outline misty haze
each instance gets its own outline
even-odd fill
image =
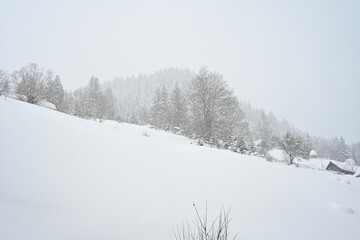
[[[356,239],[360,234],[360,14],[360,2],[352,1],[211,1],[95,1],[29,1],[15,0],[0,2],[0,119],[0,239],[9,240],[31,239],[42,240],[82,239],[91,240],[139,239],[208,240],[264,239],[282,240],[295,239]]]

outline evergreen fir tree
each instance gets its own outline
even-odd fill
[[[169,103],[169,96],[166,88],[163,86],[161,91],[160,100],[160,128],[164,129],[169,130],[170,126],[170,122]]]
[[[59,111],[63,111],[64,91],[60,78],[57,74],[55,78],[56,79],[49,81],[49,82],[47,86],[47,100],[55,105],[57,110]]]
[[[177,83],[176,83],[175,87],[172,92],[170,98],[170,119],[171,127],[174,129],[182,131],[186,130],[187,111],[186,100],[182,92]]]
[[[160,105],[161,93],[159,86],[157,89],[156,87],[155,93],[153,97],[153,101],[151,109],[151,123],[153,126],[160,127],[160,113],[161,109]]]
[[[270,122],[267,117],[264,111],[261,111],[260,119],[258,123],[258,128],[257,137],[260,139],[262,139],[262,146],[266,149],[264,150],[269,150],[272,146],[272,140],[271,142],[272,137],[272,133],[270,125]]]
[[[311,136],[307,133],[304,138],[303,141],[304,139],[303,143],[300,156],[303,158],[308,159],[310,155],[310,153],[313,148],[312,143],[310,137]]]
[[[348,145],[346,143],[343,137],[340,137],[339,142],[338,149],[338,153],[340,157],[340,160],[344,161],[349,158],[350,158],[350,149]]]
[[[96,118],[100,118],[101,112],[100,106],[101,96],[101,91],[99,81],[99,79],[93,76],[90,80],[86,88],[88,105],[88,117],[95,119]]]

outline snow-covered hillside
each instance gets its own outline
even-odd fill
[[[226,208],[232,206],[230,231],[239,233],[237,239],[300,239],[357,239],[360,235],[360,179],[350,176],[335,175],[331,173],[268,162],[260,158],[241,155],[227,151],[192,145],[189,139],[144,127],[113,122],[99,123],[81,119],[41,107],[0,97],[0,239],[34,239],[38,240],[91,239],[135,239],[164,240],[174,239],[172,229],[187,220],[191,222],[195,215],[192,205],[196,203],[200,210],[204,208],[207,201],[210,214],[215,215],[223,203]]]

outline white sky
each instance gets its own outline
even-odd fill
[[[0,0],[0,68],[11,72],[33,61],[44,67],[53,69],[59,75],[66,89],[73,89],[86,84],[92,75],[98,76],[102,81],[111,80],[116,76],[124,77],[132,74],[149,73],[168,67],[187,67],[193,70],[197,70],[204,65],[223,74],[225,78],[234,89],[240,99],[250,100],[254,106],[271,110],[280,118],[285,118],[304,131],[325,137],[344,136],[348,142],[360,141],[360,1],[312,1],[193,1],[189,0],[177,1],[51,1],[47,0],[33,1]]]

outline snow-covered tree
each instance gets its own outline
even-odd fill
[[[313,149],[315,149],[319,157],[324,158],[333,159],[337,159],[333,157],[333,142],[332,140],[326,139],[320,137],[316,137],[312,136],[311,138],[312,146],[313,144]]]
[[[166,89],[164,85],[161,90],[158,88],[156,89],[155,94],[153,98],[153,104],[151,110],[151,123],[155,126],[161,129],[168,129],[170,124],[169,109],[169,103],[168,94]]]
[[[53,79],[53,74],[51,70],[46,70],[33,63],[31,63],[26,66],[21,68],[20,70],[13,73],[13,77],[15,84],[15,91],[19,98],[20,99],[29,103],[35,104],[42,100],[45,100],[48,95],[47,90],[48,83]]]
[[[87,100],[89,105],[88,106],[88,110],[89,116],[87,117],[94,118],[100,118],[101,112],[101,108],[100,104],[102,95],[100,86],[99,79],[93,76],[89,81],[88,85],[87,85],[85,90],[87,93],[86,95],[88,99]]]
[[[272,131],[270,123],[270,121],[267,117],[264,111],[261,111],[260,120],[258,121],[257,138],[262,140],[262,147],[266,149],[264,150],[268,150],[273,146],[272,139]]]
[[[189,87],[188,96],[190,110],[193,130],[197,135],[197,137],[204,139],[206,142],[217,145],[219,140],[224,141],[228,141],[232,136],[238,122],[242,121],[239,111],[239,105],[237,99],[236,99],[221,75],[215,72],[209,71],[206,67],[202,67],[199,71],[196,76],[191,82]]]
[[[104,92],[100,94],[99,98],[99,102],[97,104],[98,112],[98,116],[96,116],[100,119],[114,119],[115,117],[116,112],[115,111],[115,99],[111,89],[109,88],[107,88]]]
[[[167,68],[148,75],[146,74],[140,74],[137,76],[131,76],[124,78],[116,78],[112,81],[104,82],[101,88],[105,89],[109,87],[111,88],[116,99],[116,103],[115,105],[118,118],[125,121],[129,121],[130,116],[134,115],[139,124],[151,124],[151,118],[150,109],[151,109],[156,88],[164,86],[169,90],[173,90],[177,82],[184,95],[185,92],[184,86],[189,83],[194,75],[194,73],[188,69]]]
[[[74,115],[82,118],[86,118],[90,116],[91,114],[91,106],[88,95],[88,90],[87,92],[86,88],[78,88],[78,89],[74,91]]]
[[[145,125],[143,124],[148,124],[150,123],[149,110],[145,107],[147,106],[139,104],[138,107],[137,116],[138,114],[139,124]]]
[[[149,114],[149,110],[146,108],[146,104],[142,102],[138,99],[135,99],[134,103],[132,105],[132,112],[131,110],[128,114],[129,118],[128,120],[130,123],[134,123],[142,125],[150,124]]]
[[[162,112],[162,116],[163,128],[165,129],[169,129],[170,125],[170,116],[169,107],[170,109],[169,95],[167,90],[165,86],[163,86],[161,93],[161,100]]]
[[[73,104],[74,114],[78,116],[84,118],[101,119],[115,119],[116,112],[115,105],[116,101],[110,88],[108,88],[102,93],[101,88],[98,78],[92,77],[89,82],[85,88],[80,88],[74,91],[73,98]]]
[[[0,70],[0,96],[3,95],[7,94],[10,91],[9,78],[6,72],[2,70]]]
[[[170,96],[170,106],[169,110],[170,114],[170,120],[172,128],[175,129],[183,131],[186,129],[187,117],[187,106],[185,97],[178,84],[176,83],[175,87],[172,92]]]
[[[243,153],[248,150],[248,145],[246,141],[241,137],[236,137],[232,143],[230,147],[230,151],[231,150],[235,152]]]
[[[57,74],[54,80],[50,80],[47,85],[47,95],[46,99],[50,102],[54,104],[59,111],[63,111],[64,91],[60,78]]]
[[[160,127],[161,123],[161,108],[162,110],[161,103],[161,91],[159,87],[155,90],[155,92],[153,97],[153,101],[150,114],[151,114],[151,124],[155,126]]]
[[[343,137],[340,137],[339,144],[340,142],[339,147],[339,152],[342,159],[345,160],[351,157],[350,148],[346,143]]]
[[[286,132],[282,139],[281,138],[280,145],[281,145],[283,150],[289,155],[290,160],[290,164],[292,164],[294,159],[302,154],[302,149],[303,141],[302,137],[295,133],[289,132],[290,131]]]
[[[239,122],[237,127],[236,134],[237,138],[241,138],[242,140],[246,142],[247,146],[248,145],[252,142],[252,135],[250,131],[249,124],[250,123],[246,120],[245,115],[243,115],[244,119],[243,120]]]
[[[239,105],[237,98],[230,91],[228,96],[223,99],[222,107],[219,112],[219,116],[217,117],[218,121],[215,121],[215,131],[214,131],[216,138],[221,140],[228,144],[225,145],[229,144],[236,138],[242,138],[244,141],[246,137],[245,135],[246,129],[246,123],[244,123],[245,115]]]
[[[360,142],[356,143],[355,143],[351,145],[351,158],[355,160],[356,165],[360,166]]]
[[[70,92],[64,91],[64,97],[62,105],[62,111],[65,113],[73,115],[77,115],[75,113],[75,104],[76,100],[73,92]]]
[[[340,161],[344,161],[349,158],[350,158],[351,154],[350,152],[350,148],[346,143],[343,137],[337,138],[339,137],[335,137],[332,142],[332,147],[331,145],[332,153],[332,159],[334,159]]]
[[[303,158],[308,159],[310,155],[311,150],[313,150],[313,146],[311,141],[309,133],[308,135],[307,133],[303,139],[303,143],[302,145],[301,152],[300,156]]]

